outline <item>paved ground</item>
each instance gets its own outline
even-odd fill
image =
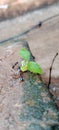
[[[41,84],[36,82],[34,82],[34,88],[32,83],[31,85],[31,82],[27,82],[26,77],[25,75],[25,84],[20,82],[18,78],[17,80],[13,79],[13,73],[18,73],[17,69],[15,70],[12,69],[12,65],[18,60],[20,65],[20,63],[21,59],[19,58],[18,53],[18,52],[21,47],[21,45],[20,44],[19,45],[11,44],[13,43],[12,41],[7,44],[4,44],[0,45],[0,129],[3,130],[37,130],[50,130],[52,129],[51,125],[56,122],[58,124],[59,124],[58,119],[58,112],[52,100],[50,105],[50,99],[48,95],[47,97],[47,93],[44,88],[42,93],[41,88]],[[57,51],[59,53],[59,16],[58,16],[43,24],[41,28],[36,29],[24,36],[22,36],[22,39],[27,40],[29,44],[31,50],[36,59],[35,59],[41,66],[43,70],[43,76],[44,81],[48,81],[49,68],[51,64],[53,58]],[[4,22],[0,22],[0,41],[5,40],[5,39],[18,34],[22,32],[32,26],[48,17],[53,16],[57,14],[59,14],[59,4],[53,4],[55,5],[48,7],[50,8],[44,8],[40,10],[35,11],[24,16],[21,16],[17,18],[12,20],[8,20]],[[59,97],[59,54],[58,56],[55,61],[53,68],[52,77],[52,82],[51,84],[56,87],[53,88],[54,98],[56,98],[56,102],[58,103]],[[58,130],[59,128],[58,127],[54,129],[56,130],[57,129]],[[33,77],[33,81],[35,80]],[[47,107],[47,103],[48,103],[48,107]],[[47,111],[46,112],[46,107],[47,109]],[[20,40],[19,42],[17,43],[20,43]],[[52,103],[52,108],[51,106]],[[52,124],[51,122],[52,120]]]
[[[59,1],[57,0],[29,0],[31,1],[25,0],[16,0],[18,1],[14,0],[0,0],[0,21],[3,20],[10,18],[8,19],[10,19],[14,17],[19,16],[19,14],[23,14],[29,11],[30,9],[30,11],[37,8],[41,8],[41,7],[50,5],[55,2],[55,3]]]
[[[58,30],[59,24],[58,25],[59,19],[59,17],[58,16],[54,18],[49,21],[48,21],[42,25],[42,26],[39,30],[39,28],[29,33],[25,36],[22,37],[22,38],[27,40],[29,43],[32,51],[36,57],[37,62],[40,62],[43,68],[45,71],[46,73],[46,65],[49,67],[50,67],[51,62],[56,52],[59,52],[59,38],[58,40],[59,32],[59,28]],[[53,16],[57,14],[59,14],[59,4],[55,4],[55,5],[45,9],[46,8],[44,8],[40,10],[35,11],[24,16],[21,16],[13,20],[8,20],[4,22],[0,22],[0,41],[4,40],[20,33],[36,24],[40,21],[42,21],[49,17]],[[58,75],[59,77],[58,69],[57,65],[56,65],[58,61],[58,57],[57,57],[54,67],[55,69],[55,73],[54,71],[53,74],[54,76],[56,72],[57,77]],[[46,57],[46,61],[49,61],[45,64],[45,59]],[[40,61],[39,60],[40,57]]]

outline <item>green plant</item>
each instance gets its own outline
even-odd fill
[[[22,58],[21,67],[21,71],[23,72],[27,71],[27,70],[36,74],[42,74],[42,70],[40,66],[38,66],[40,65],[33,61],[30,61],[30,53],[27,49],[23,48],[22,48],[19,53],[21,58]]]

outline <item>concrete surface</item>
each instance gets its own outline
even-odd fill
[[[45,22],[39,30],[39,28],[33,31],[32,31],[25,36],[21,37],[29,42],[30,47],[32,51],[36,57],[37,62],[39,62],[43,68],[43,69],[46,74],[46,69],[50,67],[51,62],[56,52],[59,52],[59,16],[58,16],[54,18],[49,21]],[[35,11],[24,16],[21,16],[13,20],[8,20],[4,22],[0,22],[0,41],[4,40],[5,39],[9,38],[22,32],[25,30],[26,30],[36,24],[40,21],[42,21],[49,17],[53,16],[57,14],[59,14],[59,4],[56,4],[52,5],[52,6]],[[59,76],[58,68],[59,60],[59,56],[58,56],[54,65],[55,71],[52,75],[53,75]],[[39,59],[40,57],[40,61]]]
[[[22,14],[25,14],[27,12],[37,8],[41,8],[41,7],[50,5],[54,3],[55,2],[56,3],[59,1],[57,0],[29,0],[31,1],[25,0],[16,0],[18,1],[14,0],[0,0],[0,21],[3,20],[10,18],[8,19],[10,19],[14,17],[18,16]]]
[[[20,63],[21,61],[21,60],[18,54],[19,49],[21,48],[20,41],[18,41],[19,45],[18,47],[16,43],[16,49],[15,47],[15,43],[12,41],[9,42],[4,44],[0,44],[0,129],[3,130],[40,130],[50,130],[53,128],[49,126],[56,122],[59,126],[58,116],[58,111],[56,108],[54,103],[53,102],[49,103],[50,99],[47,93],[45,93],[45,89],[43,88],[44,92],[40,93],[40,89],[41,85],[37,86],[37,82],[34,82],[34,88],[31,84],[31,82],[27,82],[26,77],[25,78],[25,85],[18,80],[20,79],[15,80],[12,75],[19,72],[16,71],[18,70],[12,70],[12,65],[18,60]],[[48,82],[49,70],[51,63],[53,58],[57,51],[59,54],[59,16],[52,19],[51,19],[42,25],[42,27],[32,31],[26,35],[21,37],[21,39],[27,40],[29,44],[30,48],[32,52],[35,57],[36,62],[39,63],[43,70],[43,76],[42,74],[43,79],[46,83]],[[0,41],[4,40],[5,39],[18,34],[22,32],[27,29],[33,25],[34,25],[39,22],[37,21],[42,21],[48,17],[53,16],[57,14],[59,14],[59,4],[53,4],[55,5],[48,7],[50,8],[45,8],[35,11],[24,16],[21,16],[17,18],[12,20],[8,20],[4,22],[0,22]],[[59,107],[59,55],[58,55],[53,66],[52,77],[52,82],[51,84],[53,88],[52,94],[53,93],[55,101]],[[43,103],[49,102],[48,103],[48,105],[47,110],[50,110],[48,111],[46,111],[46,104]],[[51,105],[52,103],[53,109],[54,107],[53,112],[51,106]],[[59,129],[59,127],[58,125],[57,128],[54,129],[57,130]],[[41,104],[38,103],[41,101]],[[42,107],[41,111],[40,108],[40,107]],[[51,121],[49,119],[50,117]],[[42,98],[42,102],[41,100]]]

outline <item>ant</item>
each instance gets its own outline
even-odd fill
[[[18,78],[20,78],[20,81],[24,81],[23,73],[20,69],[20,65],[18,68],[19,74],[17,77]],[[12,67],[13,70],[15,67],[18,63],[18,61],[16,62],[15,63]],[[16,76],[15,77],[16,79]]]

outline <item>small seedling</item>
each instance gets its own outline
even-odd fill
[[[19,54],[22,59],[21,66],[21,70],[22,72],[29,71],[35,74],[42,74],[42,70],[38,63],[34,62],[35,61],[30,61],[30,53],[27,49],[23,48],[22,48],[19,53]]]

